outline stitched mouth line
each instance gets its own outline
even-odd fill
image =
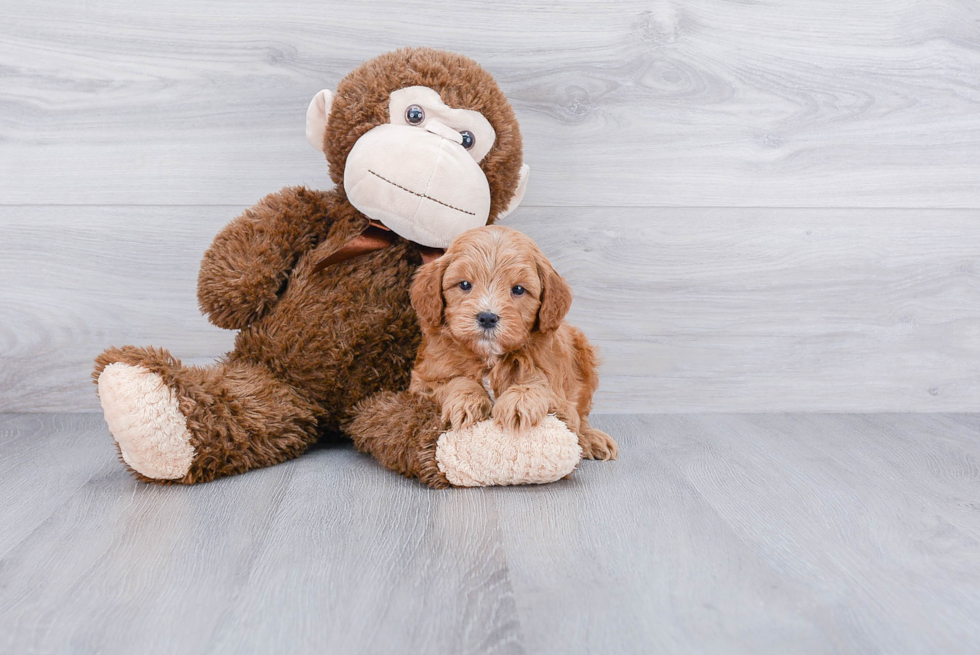
[[[402,190],[422,198],[427,199],[441,205],[459,212],[473,216],[477,215],[473,212],[470,212],[448,204],[430,196],[420,193],[414,191],[404,187],[378,174],[372,170],[368,169],[368,172],[378,178]]]

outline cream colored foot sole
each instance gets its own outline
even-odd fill
[[[160,376],[141,367],[120,363],[114,363],[105,367],[98,380],[98,392],[110,432],[119,444],[124,462],[138,472],[149,478],[169,480],[185,477],[192,463],[195,455],[185,417],[179,410],[177,398],[172,390],[165,385]]]
[[[496,428],[491,420],[487,420],[465,429],[443,433],[437,442],[436,459],[439,467],[451,484],[464,487],[503,485],[540,484],[556,481],[571,473],[581,459],[582,453],[577,436],[555,417],[550,414],[536,427],[519,436]]]

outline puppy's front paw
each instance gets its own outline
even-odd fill
[[[503,393],[497,400],[493,407],[492,414],[496,426],[503,430],[520,433],[539,424],[549,412],[550,406],[548,395],[541,391],[527,387],[515,386]]]
[[[493,404],[488,395],[484,393],[459,393],[447,399],[442,405],[442,420],[447,423],[455,430],[466,428],[490,417]]]
[[[583,431],[580,436],[579,443],[583,452],[583,458],[603,461],[614,460],[618,458],[618,446],[614,439],[607,434],[599,430],[590,427]]]

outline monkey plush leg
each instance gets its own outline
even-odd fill
[[[353,421],[345,428],[359,450],[369,453],[383,465],[408,477],[418,477],[423,483],[436,488],[451,486],[486,486],[548,483],[563,478],[573,471],[583,455],[577,436],[554,416],[546,416],[539,425],[518,434],[501,430],[489,419],[463,429],[445,431],[436,404],[411,394],[385,392],[358,404]]]
[[[354,420],[344,427],[345,432],[351,436],[357,449],[371,455],[382,465],[407,477],[416,477],[429,486],[436,488],[446,488],[452,484],[440,469],[436,457],[438,440],[443,430],[443,424],[438,407],[430,400],[405,392],[398,393],[381,392],[362,402],[354,409]]]
[[[116,441],[123,462],[143,481],[167,483],[198,483],[279,463],[302,454],[317,438],[316,423],[311,406],[288,386],[274,378],[265,367],[241,361],[221,362],[209,367],[185,367],[164,349],[127,347],[108,349],[98,357],[93,375],[109,429]]]

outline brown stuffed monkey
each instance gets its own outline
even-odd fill
[[[307,113],[307,137],[326,157],[335,188],[325,192],[295,186],[267,196],[220,231],[201,263],[198,293],[200,306],[215,326],[238,331],[234,350],[208,367],[184,366],[163,348],[113,347],[98,356],[94,375],[106,420],[124,462],[140,480],[164,483],[197,483],[272,465],[300,455],[323,434],[342,432],[386,467],[435,487],[549,482],[570,473],[582,456],[575,436],[553,416],[521,437],[502,434],[487,422],[458,432],[447,431],[432,403],[405,393],[421,333],[408,296],[414,272],[465,230],[498,220],[520,204],[528,178],[518,125],[508,101],[487,71],[463,56],[419,47],[386,54],[362,64],[341,81],[335,93],[320,91]]]

